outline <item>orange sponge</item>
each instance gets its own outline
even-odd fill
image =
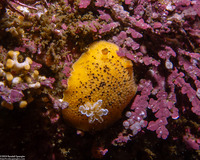
[[[121,116],[122,112],[131,100],[137,91],[137,87],[134,81],[133,72],[133,66],[131,61],[123,57],[119,57],[116,53],[119,49],[117,45],[104,41],[100,41],[94,43],[89,47],[87,52],[83,53],[81,57],[73,65],[73,70],[68,80],[68,87],[64,94],[63,100],[69,102],[69,107],[62,111],[64,119],[73,126],[80,130],[87,131],[94,131],[103,129],[109,126],[118,120]]]

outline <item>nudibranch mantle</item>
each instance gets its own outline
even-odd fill
[[[68,80],[68,88],[64,91],[63,96],[63,100],[69,103],[68,107],[62,110],[63,117],[66,122],[72,126],[80,130],[87,131],[95,131],[104,129],[111,125],[115,122],[121,118],[121,115],[125,107],[129,104],[131,100],[134,96],[137,90],[137,85],[135,84],[133,72],[133,65],[131,61],[124,57],[120,57],[116,54],[120,47],[112,43],[104,41],[96,42],[89,46],[88,51],[82,54],[80,58],[73,64],[72,69],[71,75]]]

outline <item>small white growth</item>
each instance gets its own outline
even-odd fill
[[[155,71],[151,69],[147,71],[152,75],[153,77],[155,73]]]
[[[198,88],[196,94],[199,99],[200,99],[200,88]]]
[[[24,13],[29,13],[29,9],[27,7],[19,6],[16,8],[18,9]]]
[[[108,114],[108,110],[106,109],[101,108],[103,102],[102,100],[98,100],[98,101],[93,104],[93,105],[89,102],[85,103],[87,104],[81,105],[79,108],[79,112],[80,110],[81,114],[85,115],[90,118],[88,120],[89,123],[93,123],[96,120],[100,123],[104,122],[103,121],[102,115],[103,117],[103,115],[107,115]]]
[[[125,128],[126,129],[128,129],[130,125],[131,124],[127,121],[125,121],[124,120],[123,125]]]
[[[131,117],[132,113],[129,111],[126,112],[126,116],[127,118]]]
[[[19,84],[21,81],[22,83],[22,81],[21,77],[14,77],[12,80],[12,84],[17,85],[15,84]]]
[[[141,111],[139,115],[144,118],[148,117],[147,116],[145,112],[143,111]]]
[[[39,76],[38,80],[39,78],[39,81],[43,81],[47,79],[46,78],[45,76]]]
[[[132,134],[135,135],[141,130],[141,126],[139,122],[135,122],[134,124],[130,126],[130,130],[132,130]]]
[[[133,118],[131,118],[127,120],[129,123],[131,125],[135,123],[135,119],[134,121]]]
[[[141,121],[141,117],[139,116],[136,117],[137,121]]]
[[[33,83],[29,84],[30,89],[31,88],[35,88],[36,89],[41,87],[41,86],[40,82],[35,82],[37,83]]]
[[[171,11],[173,11],[176,7],[174,5],[173,6],[171,2],[169,2],[166,7],[166,10]]]
[[[142,120],[139,122],[141,127],[145,127],[146,125],[144,120]]]
[[[168,69],[172,69],[173,68],[173,64],[168,58],[165,63],[165,67]]]

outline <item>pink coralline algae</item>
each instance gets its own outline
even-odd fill
[[[120,133],[118,138],[113,141],[113,143],[119,143],[128,140],[133,136],[145,129],[156,132],[158,138],[166,139],[170,135],[168,127],[169,119],[177,119],[181,116],[183,107],[185,107],[180,101],[184,96],[184,101],[190,106],[187,110],[191,110],[195,116],[200,116],[200,102],[199,91],[200,83],[199,79],[200,75],[200,54],[194,49],[199,47],[199,29],[195,20],[199,16],[198,12],[195,8],[199,5],[199,1],[176,1],[172,4],[170,0],[165,3],[161,1],[159,2],[141,1],[137,3],[133,1],[125,1],[125,6],[129,8],[125,11],[124,7],[112,1],[97,0],[95,3],[96,8],[103,7],[105,10],[98,10],[101,18],[109,23],[101,25],[97,19],[98,25],[97,31],[99,35],[109,32],[114,28],[119,28],[119,23],[126,26],[124,30],[113,36],[109,41],[113,42],[120,47],[118,55],[132,60],[136,67],[141,67],[142,66],[146,68],[142,72],[147,76],[140,76],[141,79],[139,83],[138,92],[130,109],[126,114],[127,120],[123,122],[124,132]],[[179,34],[178,40],[170,34],[174,33],[178,35]],[[104,11],[110,8],[111,14],[109,15]],[[192,41],[187,38],[188,33],[193,39]],[[159,6],[160,10],[159,12],[154,9]],[[147,17],[143,18],[145,13],[148,12]],[[191,16],[193,21],[191,21],[187,18]],[[177,23],[181,23],[180,27],[176,26]],[[151,117],[147,114],[152,111]],[[194,8],[193,13],[189,12],[189,11]],[[132,10],[134,10],[134,14],[130,14]]]
[[[91,0],[81,0],[79,3],[79,8],[88,8],[86,7],[90,4]]]
[[[21,100],[24,95],[21,90],[11,89],[10,89],[6,86],[0,85],[0,92],[1,96],[6,102],[11,103],[17,102]]]
[[[185,143],[187,147],[187,148],[191,149],[200,150],[200,138],[198,138],[191,134],[191,132],[189,128],[186,129],[186,133],[183,137],[183,140]]]
[[[48,129],[47,133],[51,135],[48,141],[52,143],[52,151],[58,149],[58,155],[62,154],[62,158],[53,154],[45,159],[79,159],[83,156],[83,159],[99,158],[112,159],[120,159],[123,154],[123,159],[141,159],[141,154],[145,153],[143,159],[160,159],[164,156],[169,156],[164,159],[172,159],[176,156],[180,159],[184,159],[186,155],[192,153],[191,158],[199,156],[200,136],[200,19],[200,0],[194,0],[80,0],[46,1],[24,0],[18,1],[36,7],[23,6],[16,0],[2,0],[6,3],[0,11],[0,86],[1,106],[16,111],[20,108],[24,108],[28,105],[23,111],[29,111],[28,115],[32,115],[36,118],[31,106],[36,106],[35,110],[39,109],[39,114],[44,111],[44,116],[50,119],[48,126],[41,125],[41,129]],[[135,81],[138,87],[136,95],[124,111],[121,120],[104,130],[90,134],[77,131],[63,122],[60,110],[70,106],[62,100],[63,92],[68,88],[68,79],[72,70],[73,63],[79,58],[81,54],[87,51],[89,44],[100,40],[104,40],[115,44],[120,48],[117,52],[118,56],[127,58],[132,61],[133,65]],[[9,49],[20,54],[18,58],[7,55]],[[9,10],[8,4],[12,4],[18,10]],[[41,133],[37,126],[33,133]],[[29,144],[24,139],[19,143]],[[85,149],[88,144],[91,151]],[[41,157],[35,159],[45,158],[43,152]],[[11,112],[4,108],[0,108],[4,111]],[[4,112],[0,112],[4,116],[8,116]],[[44,148],[48,145],[39,145]],[[3,132],[7,135],[7,129]],[[9,121],[5,121],[6,126]],[[75,153],[80,150],[80,154]],[[2,125],[0,120],[0,129]]]
[[[89,0],[84,3],[80,0],[79,8],[85,8],[89,9],[90,5],[94,5],[100,16],[92,21],[77,22],[81,28],[77,28],[77,33],[84,28],[96,33],[100,38],[107,34],[116,33],[107,40],[113,42],[119,46],[118,55],[132,60],[134,64],[141,72],[138,77],[140,80],[138,86],[138,92],[129,110],[126,114],[127,119],[123,123],[124,129],[117,138],[113,140],[113,144],[117,144],[126,142],[139,133],[146,130],[155,131],[158,138],[166,139],[170,134],[168,127],[170,118],[174,120],[178,119],[188,111],[192,111],[193,116],[200,116],[200,56],[199,52],[200,40],[199,20],[199,10],[197,9],[200,4],[200,2],[187,0],[183,1],[157,1],[153,2],[149,1],[135,1],[127,0],[121,5],[112,0],[97,0],[93,3]],[[122,26],[124,26],[123,30],[118,29]],[[187,107],[183,104],[186,103]]]

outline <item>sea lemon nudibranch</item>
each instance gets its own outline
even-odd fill
[[[115,122],[120,119],[123,109],[129,104],[131,100],[134,96],[137,90],[137,87],[134,81],[133,72],[133,67],[132,62],[124,57],[119,57],[116,52],[119,50],[118,46],[112,43],[104,41],[100,41],[94,43],[89,47],[87,52],[83,53],[79,59],[73,64],[71,75],[68,80],[68,87],[66,91],[64,91],[63,100],[69,102],[69,107],[62,110],[63,118],[70,124],[78,129],[85,131],[94,131],[103,129],[109,126]]]

